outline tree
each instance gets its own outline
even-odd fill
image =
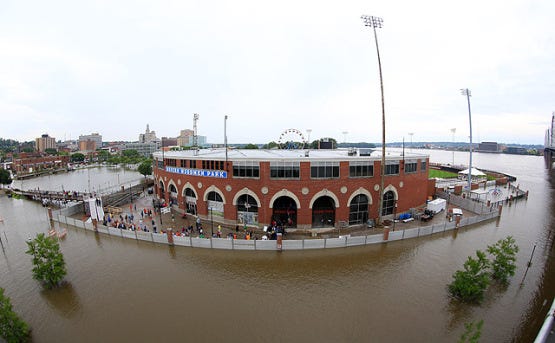
[[[0,184],[3,185],[8,185],[12,183],[10,172],[4,169],[0,168]]]
[[[75,153],[70,156],[72,162],[83,162],[85,159],[85,155],[81,153]]]
[[[47,236],[43,233],[39,233],[35,239],[27,241],[28,249],[25,253],[32,255],[33,271],[33,278],[42,282],[45,287],[49,289],[59,285],[59,284],[67,273],[64,259],[57,240],[53,237]]]
[[[144,160],[138,167],[138,169],[139,173],[145,176],[146,179],[147,175],[151,175],[152,173],[152,160]]]
[[[264,145],[263,148],[264,149],[273,149],[279,147],[279,144],[274,141],[273,141],[269,142],[270,143]]]
[[[4,295],[4,289],[0,287],[0,337],[4,339],[7,342],[25,342],[29,340],[30,330],[27,323],[20,319],[18,315],[14,312],[9,298]]]
[[[242,148],[245,149],[249,149],[253,150],[255,149],[259,149],[258,145],[250,143],[248,144],[247,144]]]
[[[506,286],[509,282],[509,277],[514,276],[516,268],[516,254],[519,250],[512,235],[507,237],[506,239],[500,240],[493,245],[487,247],[487,250],[494,258],[491,264],[492,273],[491,271],[492,278],[500,282]]]
[[[467,343],[465,342],[473,343],[477,343],[481,335],[481,332],[483,324],[483,320],[480,320],[480,321],[476,323],[472,322],[464,324],[465,328],[465,332],[464,333],[460,338],[458,342],[461,343]]]
[[[45,148],[45,153],[51,155],[57,155],[58,153],[57,149],[53,148],[47,148],[46,150]]]
[[[458,270],[453,275],[453,282],[448,285],[448,290],[452,296],[464,302],[473,302],[478,303],[483,299],[483,295],[490,282],[489,268],[489,262],[484,252],[477,250],[476,253],[477,258],[475,259],[470,256],[464,264],[464,270]]]

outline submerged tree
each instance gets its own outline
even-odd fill
[[[29,340],[30,330],[27,324],[14,312],[9,298],[4,295],[4,289],[0,287],[0,337],[7,342],[25,342]]]
[[[477,323],[473,322],[467,323],[464,324],[465,328],[465,331],[458,341],[458,343],[477,343],[481,335],[482,325],[483,327],[483,320],[478,321]]]
[[[483,298],[484,293],[488,286],[490,281],[490,277],[488,269],[489,265],[489,261],[484,252],[478,250],[476,253],[477,258],[472,258],[470,255],[464,265],[464,270],[458,270],[453,275],[453,282],[448,285],[448,290],[452,296],[465,302],[480,302]]]
[[[138,169],[139,173],[145,176],[146,179],[147,175],[151,175],[152,173],[152,160],[149,159],[144,161],[138,166]]]
[[[493,261],[491,262],[492,278],[500,282],[506,286],[509,282],[509,277],[514,276],[516,269],[516,254],[519,250],[513,237],[509,235],[506,239],[500,240],[493,245],[487,247],[487,251],[493,256]]]
[[[43,233],[39,233],[35,239],[27,242],[28,247],[29,249],[25,252],[33,256],[32,262],[34,266],[33,269],[33,278],[42,282],[45,287],[49,289],[59,285],[59,284],[67,273],[64,259],[59,246],[58,241],[54,238],[47,236]]]

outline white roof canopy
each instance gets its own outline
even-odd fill
[[[486,174],[478,170],[479,169],[472,168],[471,175],[474,176],[486,176]],[[469,174],[469,169],[468,169],[458,172],[458,174],[467,175]]]

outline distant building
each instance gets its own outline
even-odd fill
[[[124,150],[135,150],[141,155],[145,157],[151,157],[154,152],[160,149],[160,142],[150,142],[144,143],[138,142],[135,142],[131,143],[126,143],[123,149]]]
[[[55,138],[51,137],[47,134],[43,134],[43,135],[35,140],[35,149],[40,152],[45,152],[46,149],[56,149],[57,147]]]
[[[12,168],[15,173],[19,176],[24,176],[30,174],[39,173],[46,170],[51,171],[59,170],[67,168],[69,161],[69,156],[42,156],[39,154],[29,154],[21,153],[19,158],[14,159]]]
[[[500,151],[499,146],[497,142],[483,142],[479,143],[478,147],[475,151],[479,152],[490,153],[499,153]]]
[[[166,137],[162,137],[161,142],[161,146],[164,147],[168,147],[177,146],[177,138]]]
[[[194,145],[194,131],[189,129],[185,129],[187,130],[181,130],[180,134],[177,138],[177,146],[182,146],[189,147]],[[207,138],[208,137],[204,136],[197,135],[197,142],[198,146],[207,146]]]
[[[156,138],[156,134],[155,131],[151,131],[149,128],[149,124],[147,124],[146,129],[144,134],[140,134],[139,137],[139,143],[150,143],[160,141]]]
[[[97,133],[93,133],[89,135],[80,135],[79,138],[79,150],[85,152],[96,151],[96,149],[98,149],[102,147],[102,136]]]
[[[517,154],[524,155],[528,154],[528,152],[526,148],[522,147],[509,147],[508,145],[504,151],[505,153],[510,154]]]

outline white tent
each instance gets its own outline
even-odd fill
[[[486,179],[487,177],[487,175],[479,170],[475,168],[472,168],[471,172],[470,172],[472,179],[479,179],[477,180]],[[458,175],[459,179],[468,179],[469,169],[468,169],[458,172]]]

